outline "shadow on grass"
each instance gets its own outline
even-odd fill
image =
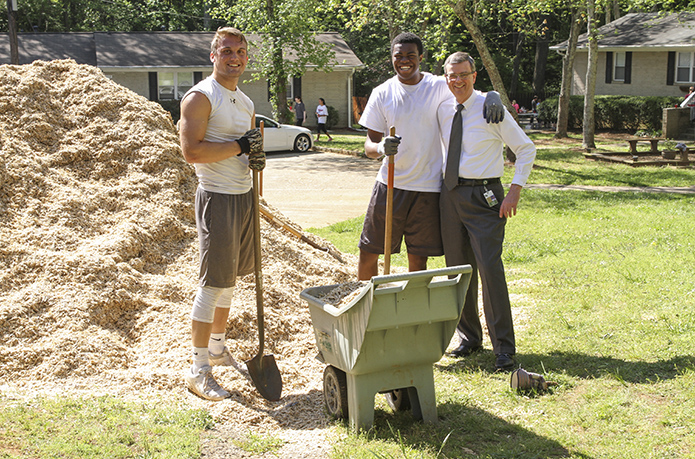
[[[473,457],[506,458],[557,458],[570,457],[587,459],[591,457],[568,449],[556,441],[542,436],[477,408],[456,403],[446,402],[438,405],[439,423],[435,425],[414,420],[410,412],[394,412],[379,409],[375,410],[374,426],[368,435],[371,440],[379,440],[398,443],[401,447],[406,446],[416,451],[426,449],[433,451],[440,451],[444,457],[454,458]]]
[[[528,371],[540,373],[547,372],[557,373],[583,379],[592,379],[608,376],[627,383],[639,384],[650,383],[657,381],[674,379],[686,369],[695,370],[695,356],[684,355],[654,362],[630,361],[604,356],[593,356],[584,354],[568,352],[550,352],[546,354],[517,354],[515,358],[517,365]],[[442,371],[476,371],[493,372],[494,357],[491,352],[482,352],[468,358],[457,360],[445,365],[437,364],[437,368]]]
[[[664,167],[657,167],[640,170],[631,169],[623,171],[610,168],[610,163],[605,169],[605,173],[600,174],[594,169],[587,171],[579,171],[558,167],[551,167],[539,164],[534,164],[533,169],[539,171],[544,171],[555,174],[557,183],[566,185],[579,184],[590,184],[604,181],[612,186],[619,186],[642,187],[659,186],[665,183],[672,183],[677,182],[690,183],[692,176],[692,172],[686,169],[676,169]],[[596,166],[602,166],[606,164],[600,162],[596,162]]]

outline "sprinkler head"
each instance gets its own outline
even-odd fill
[[[520,392],[527,391],[538,391],[538,392],[547,390],[549,386],[555,386],[557,383],[545,381],[544,377],[540,374],[528,372],[520,368],[511,373],[510,387]]]

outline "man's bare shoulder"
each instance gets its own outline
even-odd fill
[[[210,101],[206,95],[201,92],[196,91],[192,91],[184,97],[184,98],[181,102],[181,114],[182,118],[210,113],[212,107]]]

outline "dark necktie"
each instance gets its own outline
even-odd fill
[[[456,111],[452,123],[450,138],[445,171],[444,183],[448,190],[451,190],[457,186],[459,175],[458,175],[461,151],[463,126],[462,123],[462,115],[461,113],[464,108],[463,104],[457,104]]]

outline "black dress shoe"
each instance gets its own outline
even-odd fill
[[[478,345],[463,344],[463,343],[456,348],[449,352],[448,351],[448,355],[452,357],[465,357],[470,355],[475,352],[477,352],[483,349],[482,345],[478,344]]]
[[[509,371],[513,369],[515,365],[515,362],[512,355],[504,353],[500,354],[497,354],[496,358],[495,365],[496,370],[503,371]]]

